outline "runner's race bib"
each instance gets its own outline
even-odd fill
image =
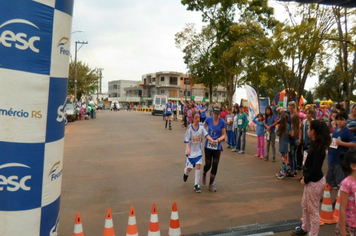
[[[193,144],[197,144],[201,142],[201,137],[199,136],[193,136],[192,138],[192,142]]]
[[[217,150],[218,148],[218,143],[213,143],[209,141],[208,140],[207,148],[214,150]]]
[[[227,122],[231,122],[232,121],[231,117],[228,117],[227,120]]]
[[[242,119],[238,119],[238,125],[242,125]]]
[[[171,108],[167,108],[167,112],[171,112]]]
[[[332,138],[332,141],[330,145],[330,148],[337,149],[338,147],[338,145],[336,143],[336,138]]]

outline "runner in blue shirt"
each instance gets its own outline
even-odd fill
[[[203,171],[203,177],[202,182],[205,186],[206,182],[206,175],[208,171],[212,168],[210,173],[209,190],[215,193],[217,190],[214,184],[214,182],[217,172],[219,162],[222,149],[222,145],[220,141],[225,139],[226,133],[226,125],[224,119],[220,118],[221,108],[217,103],[213,108],[213,116],[208,117],[205,121],[204,124],[208,131],[208,133],[213,140],[217,140],[218,142],[212,142],[206,139],[205,148],[205,165]]]
[[[166,110],[165,112],[166,116],[166,120],[165,127],[167,130],[167,124],[169,120],[169,130],[172,130],[172,126],[171,122],[172,118],[172,113],[173,107],[172,102],[170,99],[169,101],[166,105]]]
[[[174,102],[173,105],[173,113],[174,115],[173,120],[177,120],[177,107],[178,107],[176,102]]]

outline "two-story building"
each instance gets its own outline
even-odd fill
[[[190,84],[189,76],[180,72],[164,71],[160,72],[150,73],[142,76],[142,80],[138,83],[127,86],[123,88],[124,94],[120,91],[115,93],[112,82],[109,82],[109,100],[116,100],[120,102],[128,102],[132,104],[151,106],[154,95],[166,95],[170,100],[179,101],[182,97],[186,100],[196,99],[198,98],[208,102],[209,100],[209,93],[207,88],[202,84]],[[213,102],[217,101],[221,102],[225,100],[226,96],[226,89],[220,86],[213,91]]]

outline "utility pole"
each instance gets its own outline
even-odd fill
[[[74,99],[76,103],[77,101],[77,53],[84,44],[88,44],[87,40],[86,42],[82,41],[75,41],[75,68],[74,85]],[[77,44],[81,44],[81,46],[78,50],[77,48]]]
[[[99,79],[97,83],[98,86],[97,91],[97,101],[99,101],[98,95],[99,91],[101,94],[102,90],[102,70],[105,70],[102,68],[97,68],[97,70],[99,73]]]

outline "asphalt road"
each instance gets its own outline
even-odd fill
[[[230,149],[225,149],[222,153],[216,180],[217,192],[213,193],[208,190],[208,186],[202,186],[202,193],[195,193],[193,189],[194,183],[194,172],[191,173],[186,183],[181,179],[185,165],[185,146],[183,142],[185,131],[181,127],[181,121],[173,122],[173,130],[164,129],[164,123],[161,116],[153,116],[149,113],[121,111],[117,112],[101,111],[95,120],[70,122],[66,127],[62,189],[60,215],[59,236],[73,235],[75,216],[77,212],[81,213],[85,236],[103,235],[106,209],[112,208],[115,235],[126,235],[130,206],[134,206],[139,235],[145,235],[148,231],[152,205],[156,203],[161,234],[168,235],[172,204],[177,203],[181,230],[183,235],[219,230],[245,225],[270,223],[301,218],[301,200],[303,188],[297,180],[277,180],[274,175],[279,169],[279,162],[266,162],[253,157],[257,151],[257,141],[255,137],[247,136],[246,154],[231,153]],[[327,236],[333,235],[335,225],[321,227],[320,235]],[[290,235],[289,231],[274,235]]]

